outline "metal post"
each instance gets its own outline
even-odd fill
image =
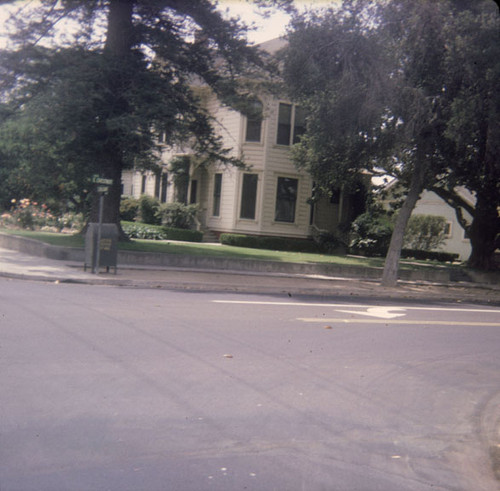
[[[101,192],[99,198],[99,218],[98,222],[97,241],[97,247],[95,253],[95,259],[93,273],[98,274],[99,273],[100,253],[100,249],[102,229],[103,211],[104,193]]]

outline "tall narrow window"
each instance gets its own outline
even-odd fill
[[[146,193],[146,185],[147,177],[146,175],[142,175],[141,184],[141,195]]]
[[[214,180],[213,201],[213,205],[212,216],[220,216],[221,193],[222,187],[222,174],[219,173],[214,175]]]
[[[305,111],[301,106],[296,106],[295,109],[294,127],[293,138],[293,142],[294,144],[299,142],[301,136],[305,133],[306,129],[306,121],[305,123],[306,115]]]
[[[277,185],[277,191],[275,215],[275,221],[293,223],[295,220],[295,216],[297,196],[298,180],[293,178],[279,177]]]
[[[255,219],[256,202],[257,196],[257,192],[258,174],[244,174],[243,179],[241,201],[241,205],[240,218],[251,219]]]
[[[168,174],[166,173],[162,173],[161,176],[161,194],[160,199],[162,203],[166,202],[167,200],[167,194],[168,178]]]
[[[198,182],[197,180],[193,180],[191,181],[190,194],[190,198],[189,203],[191,204],[195,204],[197,201],[197,186]]]
[[[278,121],[277,144],[284,145],[290,145],[291,128],[292,106],[293,105],[281,103],[279,105]]]
[[[251,102],[247,115],[246,134],[245,141],[250,142],[261,142],[262,115],[262,111],[263,107],[261,102],[257,100]]]

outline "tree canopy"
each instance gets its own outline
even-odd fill
[[[498,186],[498,139],[490,138],[498,134],[498,93],[491,84],[498,83],[498,13],[491,1],[471,2],[393,0],[385,2],[348,0],[337,9],[296,15],[289,32],[289,46],[283,53],[285,86],[290,87],[290,95],[305,107],[309,114],[306,133],[294,150],[296,165],[306,166],[325,191],[349,183],[360,170],[380,171],[395,176],[408,187],[407,197],[398,215],[384,271],[384,284],[395,284],[400,251],[407,221],[422,190],[437,185],[451,193],[456,185],[463,185],[475,193],[477,200],[475,220],[481,215],[497,233],[499,197]],[[482,194],[491,207],[488,213],[480,210]],[[485,233],[471,244],[477,252]],[[479,179],[477,168],[484,169]],[[490,239],[489,258],[493,252]]]
[[[244,81],[255,80],[267,67],[257,48],[248,44],[245,37],[246,26],[236,19],[226,20],[216,8],[216,2],[201,0],[187,2],[179,0],[40,0],[40,6],[15,17],[17,31],[12,36],[13,47],[0,53],[0,72],[3,107],[2,122],[9,125],[20,142],[25,134],[20,127],[29,125],[31,137],[38,131],[52,149],[46,156],[56,165],[79,169],[83,179],[95,173],[114,180],[114,184],[105,202],[104,221],[118,223],[121,173],[124,168],[134,165],[153,166],[158,162],[157,135],[162,132],[168,144],[189,140],[191,148],[206,162],[217,160],[231,164],[238,163],[222,145],[214,130],[214,123],[198,97],[195,87],[205,84],[213,90],[223,103],[242,108],[252,93]],[[57,25],[64,21],[70,23],[72,36],[57,35]],[[41,163],[31,155],[23,155],[24,165],[36,167]],[[291,1],[279,0],[270,3],[289,8]],[[8,159],[12,149],[3,148],[0,154]]]

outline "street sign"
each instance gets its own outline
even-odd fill
[[[105,185],[99,185],[101,186],[97,186],[97,191],[98,193],[102,193],[106,194],[108,192],[109,188],[109,186]]]
[[[102,185],[109,186],[113,185],[113,179],[108,179],[99,177],[98,175],[94,175],[92,180],[93,180],[94,183]]]

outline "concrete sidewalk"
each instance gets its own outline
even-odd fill
[[[12,249],[0,248],[0,276],[8,278],[53,282],[116,286],[134,288],[157,288],[194,291],[214,291],[252,293],[263,293],[289,296],[296,295],[316,295],[328,297],[361,297],[395,299],[411,299],[436,302],[441,301],[472,302],[485,304],[500,305],[500,288],[496,285],[483,285],[468,283],[445,284],[422,281],[408,281],[400,282],[397,288],[383,288],[373,279],[351,278],[289,272],[256,272],[220,269],[204,269],[143,265],[119,265],[117,272],[93,274],[83,269],[83,262],[71,260],[56,260],[24,253]]]

